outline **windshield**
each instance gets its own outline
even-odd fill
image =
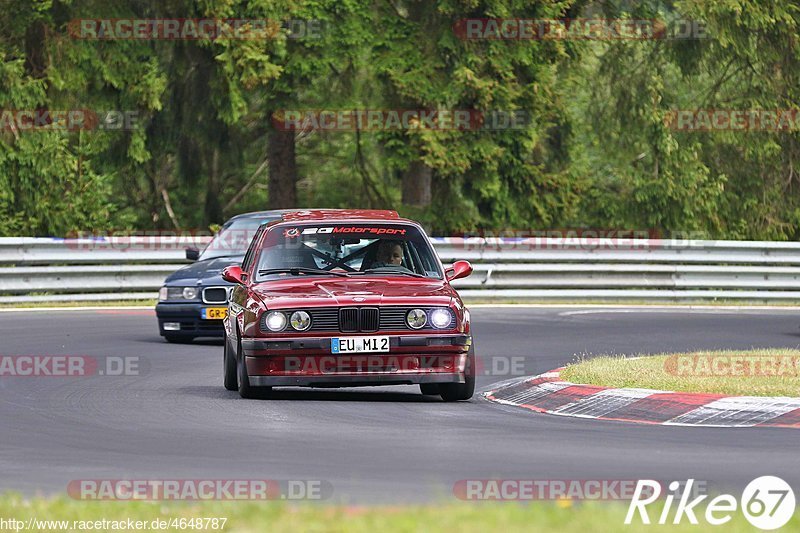
[[[266,221],[277,220],[277,217],[259,217],[255,218],[246,218],[234,220],[228,223],[216,234],[212,240],[202,252],[199,260],[206,260],[220,257],[237,256],[243,256],[246,252],[253,237],[261,224]]]
[[[327,223],[315,225],[276,226],[268,232],[258,259],[258,277],[263,280],[282,276],[301,275],[319,276],[328,275],[338,275],[361,276],[370,274],[436,278],[442,277],[440,264],[424,233],[414,226],[401,224],[334,224]]]

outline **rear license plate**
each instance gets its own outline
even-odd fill
[[[335,354],[344,353],[382,352],[389,352],[390,336],[368,336],[364,337],[355,337],[331,338],[331,353]]]
[[[220,320],[226,318],[227,314],[227,307],[211,307],[207,308],[202,308],[202,319],[209,320]]]

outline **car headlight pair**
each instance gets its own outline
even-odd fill
[[[287,322],[296,331],[304,331],[310,328],[311,324],[311,317],[309,313],[305,311],[294,311],[287,318],[287,314],[279,311],[271,311],[263,320],[263,324],[269,331],[276,332],[283,331],[287,326]]]
[[[295,311],[290,314],[279,311],[271,311],[262,320],[262,328],[274,332],[284,331],[289,324],[294,331],[307,331],[311,325],[311,317],[307,311]],[[423,309],[416,308],[408,311],[406,315],[406,323],[412,329],[420,329],[429,324],[434,328],[439,329],[447,328],[451,324],[453,317],[452,311],[447,308],[436,308],[427,311]]]
[[[446,308],[439,308],[433,309],[428,312],[422,309],[415,308],[410,310],[406,315],[406,324],[412,329],[420,329],[429,323],[433,327],[437,329],[444,329],[450,325],[453,316],[451,311]]]
[[[199,293],[199,289],[195,287],[162,287],[159,292],[159,301],[184,300],[193,300],[197,299]]]

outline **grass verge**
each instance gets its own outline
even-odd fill
[[[652,532],[654,525],[642,525],[637,514],[631,525],[624,525],[628,502],[586,502],[582,504],[545,502],[520,503],[516,502],[462,502],[425,506],[384,506],[364,507],[304,504],[291,505],[281,502],[205,502],[201,503],[149,502],[93,502],[77,501],[64,498],[28,500],[12,493],[0,497],[0,518],[26,521],[30,519],[69,521],[69,526],[62,529],[41,527],[26,530],[40,531],[77,530],[72,521],[123,520],[139,520],[150,523],[155,519],[226,518],[225,529],[198,528],[207,531],[261,532],[266,531],[338,532],[368,533],[375,531],[400,532],[445,531],[473,532],[498,531],[584,532],[589,531],[609,531]],[[754,531],[738,509],[724,528],[725,532]],[[683,524],[654,526],[662,531],[698,531],[698,525],[692,526],[684,516]],[[796,514],[785,528],[800,530],[800,514]],[[651,520],[657,521],[660,515],[660,505],[649,511]],[[161,530],[178,531],[188,529],[177,527]],[[697,518],[703,521],[701,509]],[[670,521],[675,511],[673,504]]]
[[[702,351],[680,354],[663,354],[633,359],[625,356],[602,356],[584,360],[568,365],[561,374],[562,379],[569,382],[618,388],[629,387],[685,392],[710,393],[740,396],[800,396],[800,350],[786,349],[755,349],[743,351]]]

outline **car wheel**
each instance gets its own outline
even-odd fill
[[[432,383],[428,383],[426,384],[420,384],[420,390],[423,395],[440,395],[440,388],[438,384]]]
[[[177,334],[167,334],[163,336],[167,342],[172,343],[191,343],[194,337],[190,336]]]
[[[237,367],[236,359],[230,352],[227,336],[224,343],[223,360],[224,373],[223,376],[224,386],[227,390],[232,391],[238,390]]]
[[[446,383],[440,385],[440,393],[443,400],[448,402],[468,400],[473,396],[475,387],[475,360],[474,345],[472,345],[468,351],[466,368],[465,369],[465,383]]]
[[[238,377],[238,390],[241,397],[245,399],[257,399],[267,397],[272,387],[254,387],[250,385],[249,379],[243,353],[242,354],[241,343],[239,340],[237,344],[236,365]]]

